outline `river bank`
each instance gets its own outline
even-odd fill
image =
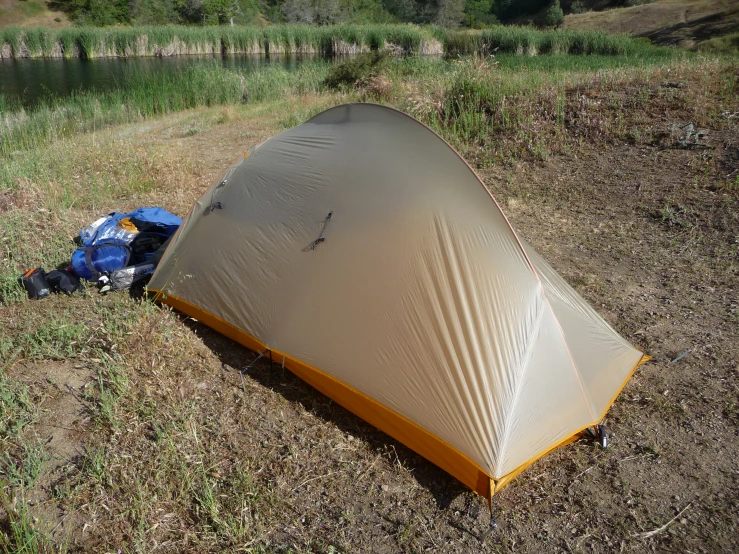
[[[104,28],[78,27],[60,29],[38,28],[7,28],[0,31],[0,59],[41,58],[97,58],[116,57],[127,58],[153,56],[163,57],[183,55],[224,54],[315,54],[325,56],[346,56],[374,50],[384,50],[400,54],[432,55],[501,52],[531,55],[552,53],[568,54],[635,55],[655,48],[646,42],[623,35],[614,35],[596,31],[537,30],[523,27],[498,27],[483,31],[454,31],[432,26],[398,25],[344,25],[319,27],[304,25],[278,25],[267,27],[198,27],[176,26],[152,27],[108,27]]]

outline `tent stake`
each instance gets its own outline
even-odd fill
[[[493,532],[497,530],[498,526],[497,520],[494,513],[494,493],[496,486],[496,482],[490,477],[490,494],[488,500],[488,505],[490,513],[489,528],[480,537],[480,542],[484,542]]]

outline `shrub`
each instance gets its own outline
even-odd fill
[[[547,10],[544,17],[544,22],[547,27],[555,27],[559,26],[562,22],[564,18],[564,14],[560,4],[559,0],[554,0],[554,1]]]
[[[581,0],[574,0],[570,6],[570,12],[573,14],[578,14],[587,12],[589,10]]]
[[[389,56],[386,52],[373,51],[368,53],[362,54],[332,67],[325,79],[324,84],[329,88],[334,89],[338,89],[344,86],[353,86],[359,81],[369,81],[372,77],[377,76],[385,65]]]

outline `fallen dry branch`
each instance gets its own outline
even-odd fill
[[[662,526],[653,530],[647,532],[637,533],[632,533],[632,537],[645,540],[653,537],[667,529],[668,526],[682,516],[682,514],[692,505],[692,501],[684,508],[674,517]]]

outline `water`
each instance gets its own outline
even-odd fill
[[[66,97],[74,92],[90,90],[105,91],[122,87],[127,77],[134,71],[138,74],[153,74],[161,72],[175,72],[196,64],[211,63],[216,59],[227,69],[254,70],[269,64],[279,64],[289,70],[294,70],[303,61],[316,58],[311,56],[225,55],[223,56],[176,56],[165,58],[107,58],[90,60],[80,59],[36,59],[0,60],[0,95],[5,95],[7,105],[15,105],[18,101],[25,107],[31,107],[43,99]]]

